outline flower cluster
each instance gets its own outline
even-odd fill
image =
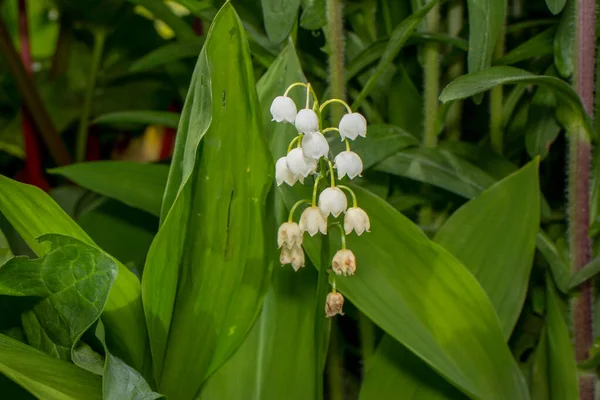
[[[319,106],[318,98],[309,83],[298,82],[291,85],[283,95],[275,98],[270,109],[274,121],[293,124],[299,133],[290,143],[286,156],[279,158],[276,163],[276,179],[278,186],[285,183],[291,187],[298,182],[304,184],[305,179],[314,176],[312,200],[300,200],[291,208],[288,221],[282,224],[278,232],[278,245],[281,250],[280,261],[282,265],[291,264],[295,271],[305,266],[305,256],[302,246],[303,234],[307,232],[311,237],[319,233],[327,236],[329,227],[338,226],[341,236],[342,248],[333,256],[330,280],[333,291],[327,296],[325,309],[327,318],[342,313],[344,298],[336,289],[335,275],[350,276],[356,272],[356,258],[352,251],[346,248],[345,236],[353,231],[359,236],[371,229],[368,214],[358,206],[355,194],[348,186],[336,185],[335,168],[338,181],[346,176],[350,179],[360,176],[363,170],[363,164],[359,155],[351,151],[350,141],[367,135],[367,121],[361,114],[353,112],[348,104],[339,99],[329,99]],[[322,128],[321,117],[324,108],[331,103],[340,103],[348,110],[337,127]],[[337,132],[346,146],[346,151],[339,152],[331,163],[329,143],[325,136],[328,132]],[[289,91],[295,87],[306,87],[306,107],[298,111],[295,103],[288,95]],[[306,203],[310,205],[302,212],[298,223],[294,222],[293,216],[296,209]],[[330,185],[320,191],[321,179],[330,179]],[[348,200],[344,191],[351,195],[353,204],[348,209]],[[343,224],[335,221],[343,213]],[[328,225],[329,217],[334,221]],[[310,104],[311,96],[313,100],[312,108]]]

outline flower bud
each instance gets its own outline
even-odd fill
[[[326,317],[332,317],[338,314],[343,315],[342,309],[344,302],[344,297],[338,292],[331,292],[327,295],[325,307]]]
[[[361,114],[357,113],[349,113],[343,116],[339,124],[339,131],[343,141],[346,138],[354,140],[359,136],[365,137],[367,129],[367,121]]]
[[[301,246],[303,237],[302,232],[297,223],[293,222],[286,222],[281,225],[278,231],[278,248],[280,248],[284,245],[290,249],[295,246]]]
[[[364,232],[370,232],[370,222],[369,218],[367,214],[364,210],[359,207],[352,207],[347,210],[344,219],[344,229],[346,234],[350,234],[353,230],[360,236]]]
[[[280,157],[276,163],[276,177],[277,185],[280,186],[285,181],[289,186],[293,186],[299,179],[302,184],[305,177],[301,176],[297,177],[293,175],[287,166],[286,157]]]
[[[305,157],[308,158],[317,160],[323,157],[327,158],[329,151],[329,145],[327,140],[324,135],[319,132],[314,132],[312,133],[308,133],[303,136],[302,143],[302,150]]]
[[[298,113],[295,118],[295,126],[298,131],[302,133],[310,133],[318,131],[318,119],[317,115],[313,110],[309,109],[301,109]]]
[[[299,228],[302,233],[308,232],[312,238],[315,234],[320,231],[323,235],[327,234],[327,222],[321,213],[319,208],[315,206],[312,206],[305,209],[300,217]]]
[[[306,177],[311,173],[317,168],[317,160],[313,159],[306,158],[303,153],[302,149],[298,148],[293,148],[288,154],[286,158],[286,164],[289,170],[294,177],[302,178]]]
[[[354,179],[357,176],[361,176],[363,169],[363,165],[362,161],[359,156],[355,153],[351,151],[343,151],[338,154],[335,158],[335,166],[337,169],[338,176],[338,180],[341,180],[346,174],[350,179]]]
[[[347,209],[347,199],[345,195],[342,190],[336,187],[329,187],[322,191],[319,197],[319,207],[322,213],[325,218],[331,214],[335,217],[337,217],[343,212]]]
[[[337,252],[333,258],[332,263],[332,268],[334,272],[338,275],[345,275],[343,276],[353,275],[356,269],[356,260],[354,255],[352,251],[346,249],[342,249]]]
[[[279,96],[274,99],[270,108],[271,113],[273,118],[272,120],[278,122],[285,122],[294,123],[297,113],[297,109],[295,104],[293,100],[286,96]]]
[[[291,264],[294,270],[296,271],[300,268],[305,266],[305,258],[303,248],[297,245],[295,245],[290,248],[283,246],[280,257],[280,262],[282,265]]]

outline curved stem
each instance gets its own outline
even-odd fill
[[[335,187],[335,177],[334,173],[333,166],[330,160],[327,160],[329,167],[330,173],[331,187]]]
[[[348,139],[343,139],[345,140],[346,150],[347,151],[351,151],[351,149],[350,144]]]
[[[325,101],[320,107],[320,111],[323,112],[324,108],[328,105],[334,103],[338,103],[344,105],[344,106],[348,112],[348,113],[352,113],[352,110],[350,106],[344,101],[340,99],[335,98]]]
[[[290,210],[288,220],[289,223],[293,222],[293,216],[297,208],[301,205],[305,203],[310,205],[310,201],[305,199],[303,199],[298,201],[297,201]]]
[[[347,249],[346,244],[346,237],[343,226],[339,223],[336,222],[336,223],[331,224],[330,227],[332,226],[336,226],[339,228],[341,236],[342,250],[346,250]]]
[[[292,149],[295,143],[299,141],[301,139],[302,135],[303,134],[300,134],[294,138],[290,143],[287,150],[287,153],[289,153]]]
[[[84,161],[86,156],[87,143],[89,124],[88,120],[91,112],[92,100],[98,72],[101,62],[103,52],[106,33],[103,29],[98,29],[94,31],[94,45],[91,68],[80,119],[76,145],[76,154],[75,158],[77,162]]]
[[[312,206],[315,207],[316,205],[316,196],[317,194],[319,181],[323,178],[323,175],[319,175],[316,179],[314,184],[312,202]]]
[[[335,127],[329,127],[322,130],[323,135],[324,134],[331,131],[334,131],[339,133],[339,129]]]
[[[357,199],[355,194],[349,187],[342,185],[338,185],[337,187],[346,191],[351,195],[353,202],[353,207],[357,207]]]
[[[302,86],[302,87],[306,87],[308,85],[305,83],[301,82],[298,82],[291,84],[285,91],[283,96],[285,96],[287,97],[289,92],[295,87]]]

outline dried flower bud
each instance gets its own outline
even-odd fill
[[[303,250],[300,246],[296,245],[291,247],[291,249],[286,246],[283,246],[280,257],[280,262],[282,265],[291,264],[295,271],[296,271],[300,268],[305,266],[305,258]]]
[[[294,123],[296,117],[297,111],[296,105],[292,99],[286,96],[279,96],[274,99],[270,108],[271,113],[274,121],[279,122],[285,122]]]
[[[299,225],[300,230],[303,232],[308,232],[312,238],[315,234],[320,231],[323,235],[327,234],[327,221],[323,216],[319,208],[315,206],[312,206],[305,209],[301,215]]]
[[[356,269],[356,260],[354,255],[352,251],[345,249],[338,251],[333,258],[332,263],[332,268],[334,272],[338,275],[343,275],[345,276],[354,274]]]
[[[360,236],[364,232],[370,232],[370,222],[369,218],[367,214],[364,210],[359,207],[352,207],[347,210],[344,219],[344,226],[345,234],[350,234],[353,230]]]
[[[293,222],[286,222],[281,225],[278,231],[278,248],[280,248],[284,245],[290,249],[295,246],[301,246],[303,237],[302,232],[297,223]]]
[[[339,131],[343,141],[346,138],[354,140],[359,136],[365,137],[367,129],[367,122],[365,118],[359,113],[350,113],[343,116],[339,124]]]
[[[342,309],[344,302],[344,298],[341,293],[337,292],[332,292],[327,295],[325,307],[326,317],[332,317],[338,314],[343,315]]]

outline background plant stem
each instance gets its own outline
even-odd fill
[[[462,101],[455,101],[450,107],[447,114],[446,125],[447,137],[451,140],[460,140],[461,132],[461,126],[463,103]],[[448,12],[448,35],[458,37],[463,26],[464,20],[464,5],[463,0],[455,0],[449,5]],[[462,55],[448,68],[448,81],[452,81],[464,73],[464,61]]]
[[[339,339],[340,332],[335,320],[333,320],[331,326],[331,334],[329,347],[327,367],[328,387],[328,400],[344,400],[343,389],[343,369],[344,367],[340,343],[340,337]]]
[[[504,145],[503,140],[503,129],[502,125],[503,117],[503,86],[497,86],[491,90],[490,97],[490,137],[492,150],[498,154],[502,154]],[[503,26],[501,34],[499,35],[494,54],[494,59],[499,59],[504,55],[505,39],[505,26]],[[506,0],[505,2],[505,9],[506,7]]]
[[[591,245],[589,234],[591,145],[590,139],[582,128],[575,132],[570,132],[568,186],[569,184],[569,230],[571,269],[572,273],[579,271],[590,261]],[[576,66],[574,80],[576,90],[580,96],[584,106],[589,114],[593,114],[594,89],[595,29],[595,0],[578,0],[576,4],[576,37],[577,43]],[[592,294],[591,281],[587,281],[580,286],[579,296],[573,300],[573,314],[576,359],[578,363],[588,358],[593,339],[592,302]],[[580,399],[593,400],[595,396],[596,379],[594,375],[579,374]]]
[[[332,98],[337,98],[345,101],[346,97],[344,71],[345,73],[344,60],[344,49],[343,12],[343,5],[342,0],[327,0],[327,34],[329,53],[329,76]],[[345,111],[339,106],[331,107],[332,125],[337,125]]]
[[[76,146],[76,162],[81,162],[85,160],[86,155],[89,119],[91,111],[92,101],[98,72],[102,57],[106,33],[103,29],[99,29],[94,32],[94,45],[92,63],[88,83],[85,94],[83,106],[81,113]]]
[[[440,88],[439,45],[438,43],[431,41],[425,44],[423,49],[424,67],[424,130],[423,143],[425,147],[437,147],[437,125],[438,99]],[[427,15],[426,20],[427,31],[433,34],[438,32],[440,13],[439,4],[436,4]]]

